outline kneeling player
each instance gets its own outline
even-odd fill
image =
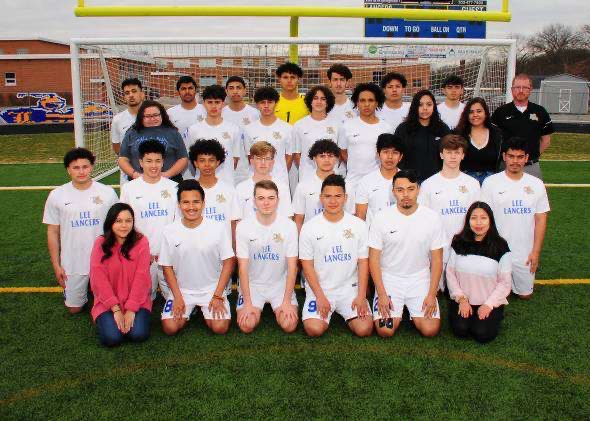
[[[162,328],[167,335],[174,335],[184,327],[196,306],[200,307],[207,325],[214,333],[223,334],[228,331],[231,320],[229,304],[224,291],[234,267],[234,257],[230,235],[223,225],[202,217],[202,213],[205,206],[205,192],[196,180],[184,180],[178,185],[177,196],[183,219],[174,222],[164,229],[159,261],[172,294],[166,301],[162,314]]]
[[[392,337],[401,321],[404,306],[406,306],[417,329],[424,337],[432,337],[437,335],[440,329],[440,315],[436,296],[442,271],[442,261],[443,249],[446,245],[444,231],[440,217],[435,211],[417,204],[419,189],[416,172],[411,170],[401,170],[393,177],[393,191],[396,201],[396,206],[385,209],[374,216],[369,235],[369,256],[370,272],[375,285],[376,293],[374,299],[373,308],[376,331],[382,337]]]
[[[294,288],[297,271],[298,235],[295,223],[287,217],[278,215],[277,209],[280,198],[277,185],[268,179],[256,183],[254,187],[254,198],[257,211],[255,215],[240,222],[237,227],[236,236],[236,243],[240,283],[237,307],[237,319],[239,327],[244,333],[251,333],[259,323],[262,310],[266,302],[271,304],[278,324],[287,334],[296,330],[298,320],[297,311],[298,306]]]
[[[372,332],[371,312],[365,297],[368,281],[368,269],[367,230],[365,222],[356,217],[345,212],[344,208],[347,198],[344,179],[339,175],[330,175],[323,181],[320,198],[324,209],[322,213],[303,225],[300,237],[300,258],[306,280],[306,297],[302,317],[305,330],[308,335],[315,337],[320,336],[328,329],[331,316],[335,310],[345,319],[353,333],[360,337],[369,336]]]

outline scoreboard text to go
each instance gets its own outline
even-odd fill
[[[444,22],[438,21],[408,21],[401,19],[366,19],[365,24],[365,37],[397,37],[420,38],[486,38],[486,27],[485,22],[475,22],[453,21]]]

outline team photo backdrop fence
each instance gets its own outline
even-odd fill
[[[358,83],[368,81],[379,83],[386,73],[394,71],[403,73],[409,82],[405,92],[405,100],[410,101],[413,94],[422,89],[431,89],[439,100],[443,99],[442,82],[448,74],[457,74],[465,79],[465,100],[475,96],[483,96],[492,110],[511,99],[509,88],[515,67],[515,43],[511,40],[462,40],[361,38],[357,39],[295,39],[284,38],[280,39],[244,39],[240,40],[218,39],[73,39],[71,46],[76,145],[87,147],[97,155],[94,176],[97,180],[117,171],[116,157],[112,151],[110,137],[111,119],[84,112],[83,104],[91,102],[106,105],[115,114],[125,109],[120,85],[123,80],[130,77],[137,77],[142,81],[146,98],[158,100],[168,107],[178,103],[175,86],[177,79],[183,75],[192,75],[197,82],[199,91],[211,84],[224,84],[228,76],[241,75],[247,82],[247,101],[251,102],[256,89],[263,86],[277,86],[275,71],[277,66],[289,60],[297,59],[305,73],[300,83],[300,92],[305,93],[311,86],[328,83],[326,71],[334,63],[344,63],[353,71],[351,89]]]

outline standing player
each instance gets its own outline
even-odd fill
[[[399,162],[403,159],[404,147],[403,141],[398,137],[389,133],[385,133],[378,136],[377,144],[376,148],[380,163],[380,168],[368,174],[361,179],[358,186],[356,198],[356,216],[366,221],[369,227],[372,220],[372,217],[385,208],[396,205],[392,190],[392,181],[395,174],[399,171],[398,166]]]
[[[223,226],[203,217],[206,196],[197,180],[184,180],[178,186],[177,197],[183,218],[167,226],[164,230],[159,262],[162,267],[166,281],[171,291],[171,295],[165,303],[161,317],[163,330],[168,335],[174,335],[184,328],[196,306],[200,307],[207,325],[215,334],[224,334],[228,331],[231,321],[230,307],[224,290],[230,279],[235,263],[231,240]]]
[[[445,97],[445,101],[439,104],[437,108],[442,121],[452,130],[458,125],[462,113],[466,105],[460,101],[464,93],[464,80],[460,77],[456,75],[449,75],[443,82],[442,90]]]
[[[393,181],[393,190],[396,200],[396,206],[388,208],[375,215],[369,232],[369,260],[371,276],[375,285],[375,295],[373,305],[376,332],[383,337],[391,337],[398,328],[402,318],[403,308],[407,307],[411,318],[419,332],[426,337],[436,336],[440,329],[440,315],[436,296],[442,272],[443,249],[446,245],[444,231],[440,217],[433,210],[417,204],[419,190],[417,174],[410,170],[402,170],[395,175]]]
[[[529,299],[532,295],[535,276],[538,266],[546,230],[548,214],[550,208],[545,187],[542,180],[524,172],[525,167],[530,158],[526,151],[529,145],[526,139],[514,137],[506,141],[503,156],[506,167],[504,171],[493,175],[485,179],[482,188],[482,200],[490,205],[494,214],[500,235],[507,240],[512,254],[512,291],[523,299]]]
[[[111,126],[111,140],[114,152],[119,155],[120,151],[120,147],[126,132],[135,122],[138,110],[144,99],[144,95],[141,82],[136,78],[129,78],[122,81],[123,100],[127,106],[126,110],[119,113],[114,116]],[[121,170],[120,179],[121,186],[129,180]]]
[[[79,313],[87,301],[87,296],[91,253],[95,239],[103,233],[103,224],[108,211],[118,200],[115,192],[112,188],[92,180],[91,175],[95,157],[88,149],[74,148],[64,155],[64,165],[72,181],[57,188],[50,193],[46,202],[42,222],[47,225],[47,240],[50,258],[57,282],[64,290],[65,305],[71,314]]]
[[[225,182],[233,186],[235,185],[234,172],[239,160],[242,134],[238,126],[228,121],[225,121],[222,116],[222,111],[226,95],[225,89],[218,85],[212,85],[205,88],[202,94],[205,108],[207,115],[205,119],[190,126],[187,135],[188,141],[191,146],[199,139],[214,139],[218,141],[228,153],[228,159],[223,161],[217,170],[217,176]],[[195,169],[195,178],[199,179],[199,173]]]
[[[265,303],[270,303],[275,314],[276,320],[285,333],[291,333],[296,330],[298,319],[297,313],[298,305],[294,290],[297,271],[298,243],[298,233],[294,222],[278,214],[277,210],[280,199],[278,188],[272,181],[264,180],[256,183],[253,192],[257,210],[255,215],[240,222],[237,227],[236,236],[236,251],[240,282],[237,306],[237,321],[241,331],[251,333],[260,322],[261,313]]]
[[[299,65],[287,61],[276,69],[276,75],[278,78],[281,89],[279,101],[278,99],[274,113],[278,118],[292,125],[309,113],[304,101],[304,96],[298,92],[298,85],[299,81],[303,76],[303,71]]]
[[[158,259],[161,243],[162,232],[164,228],[175,220],[178,212],[178,205],[175,197],[177,186],[176,182],[161,176],[165,151],[165,147],[156,140],[149,140],[142,143],[139,147],[139,161],[143,171],[142,176],[124,185],[121,189],[121,202],[129,204],[133,209],[135,216],[135,228],[146,236],[149,242],[151,257],[150,273],[152,282],[151,287],[151,298],[155,300],[158,283],[164,299],[168,297],[169,291],[163,277],[162,271],[158,264]]]
[[[377,116],[381,119],[389,123],[393,128],[393,132],[406,118],[410,107],[409,103],[403,102],[403,92],[407,85],[407,81],[404,75],[396,72],[392,72],[385,75],[382,80],[380,85],[385,95],[385,101],[382,107],[377,112]]]
[[[357,112],[354,108],[354,105],[350,99],[346,96],[346,91],[349,87],[349,82],[352,78],[352,73],[348,67],[343,64],[334,64],[328,69],[327,74],[330,88],[335,98],[335,105],[329,113],[329,117],[333,118],[337,121],[342,124],[349,120],[350,120],[357,116]]]
[[[255,143],[250,149],[249,157],[250,155],[254,174],[236,186],[238,205],[240,210],[241,220],[255,216],[257,210],[253,194],[255,184],[262,181],[272,181],[278,187],[278,194],[281,199],[279,202],[277,211],[279,215],[289,218],[293,217],[293,210],[291,204],[291,197],[288,185],[283,182],[277,180],[275,181],[270,174],[274,164],[276,150],[270,143],[263,141]]]
[[[322,185],[320,199],[324,208],[322,214],[304,224],[300,236],[299,255],[304,274],[307,281],[305,286],[306,296],[302,317],[305,330],[308,335],[314,337],[321,336],[328,328],[332,314],[336,312],[343,317],[354,334],[363,337],[368,336],[372,333],[371,312],[366,298],[369,270],[368,271],[367,228],[365,222],[343,211],[346,201],[345,182],[341,175],[334,175],[327,176]]]
[[[331,140],[337,144],[338,140],[339,122],[328,115],[334,105],[335,100],[331,91],[327,88],[323,86],[315,86],[309,90],[305,97],[305,103],[311,114],[304,117],[293,126],[293,158],[299,170],[299,180],[303,180],[313,173],[315,169],[313,161],[307,156],[312,145],[318,140]]]
[[[279,98],[278,92],[274,88],[264,87],[256,90],[254,98],[257,106],[261,114],[260,119],[251,123],[245,127],[244,137],[246,150],[249,151],[253,144],[260,141],[266,141],[271,144],[276,150],[275,164],[271,173],[273,179],[289,184],[288,172],[291,167],[292,161],[292,129],[290,125],[275,116],[275,108]]]
[[[471,204],[478,200],[480,196],[480,185],[476,179],[460,171],[460,164],[464,157],[467,146],[467,141],[459,135],[449,134],[441,139],[440,148],[440,155],[443,161],[442,170],[424,181],[420,186],[419,203],[439,213],[441,217],[445,233],[445,241],[447,245],[443,251],[443,272],[449,257],[449,248],[454,236],[462,230],[465,222],[465,215]],[[439,286],[444,292],[444,282],[442,277]]]

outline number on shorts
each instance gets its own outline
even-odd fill
[[[317,305],[315,300],[313,300],[309,302],[308,307],[308,311],[311,313],[315,313],[317,310]]]
[[[243,305],[244,301],[243,295],[239,295],[238,300],[238,301],[237,305],[239,306]]]
[[[171,311],[173,306],[173,301],[174,300],[170,299],[166,301],[164,309],[164,312],[167,313]]]
[[[374,301],[374,305],[373,312],[378,312],[378,297],[376,296]]]

